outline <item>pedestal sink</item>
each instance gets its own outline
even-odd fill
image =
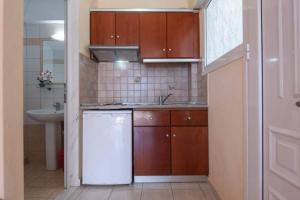
[[[63,121],[64,117],[64,110],[56,111],[57,110],[47,109],[42,109],[38,110],[30,110],[26,112],[29,117],[35,120],[40,122],[45,123],[45,128],[46,158],[46,165],[48,170],[56,170],[57,168],[57,135],[59,126],[59,122]]]

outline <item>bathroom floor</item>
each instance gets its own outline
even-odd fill
[[[62,169],[54,171],[50,171],[46,170],[46,168],[44,164],[34,164],[30,163],[25,165],[25,200],[54,200],[58,195],[64,191],[64,173]]]
[[[100,187],[81,187],[77,189],[67,198],[62,198],[65,200],[219,200],[208,183],[150,183],[144,184],[136,184],[129,186]]]

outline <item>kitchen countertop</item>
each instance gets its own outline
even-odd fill
[[[105,105],[95,104],[81,104],[80,108],[83,110],[112,110],[131,109],[141,110],[146,109],[183,109],[190,108],[188,109],[206,110],[208,109],[208,105],[200,104],[192,104],[186,103],[188,104],[183,103],[173,104],[166,104],[162,105],[156,104],[136,104],[132,103],[134,104],[109,104]]]

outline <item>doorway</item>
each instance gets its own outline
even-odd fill
[[[24,0],[24,102],[24,164],[25,192],[25,199],[54,199],[63,191],[65,186],[64,169],[64,160],[65,122],[65,110],[66,106],[65,101],[66,74],[65,43],[65,0],[47,0],[43,1],[37,0]]]

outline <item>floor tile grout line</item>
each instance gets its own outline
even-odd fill
[[[175,200],[175,198],[173,188],[172,183],[169,183],[171,188],[172,195],[172,199]]]
[[[140,198],[140,200],[142,200],[144,188],[144,183],[142,183],[142,188]]]

